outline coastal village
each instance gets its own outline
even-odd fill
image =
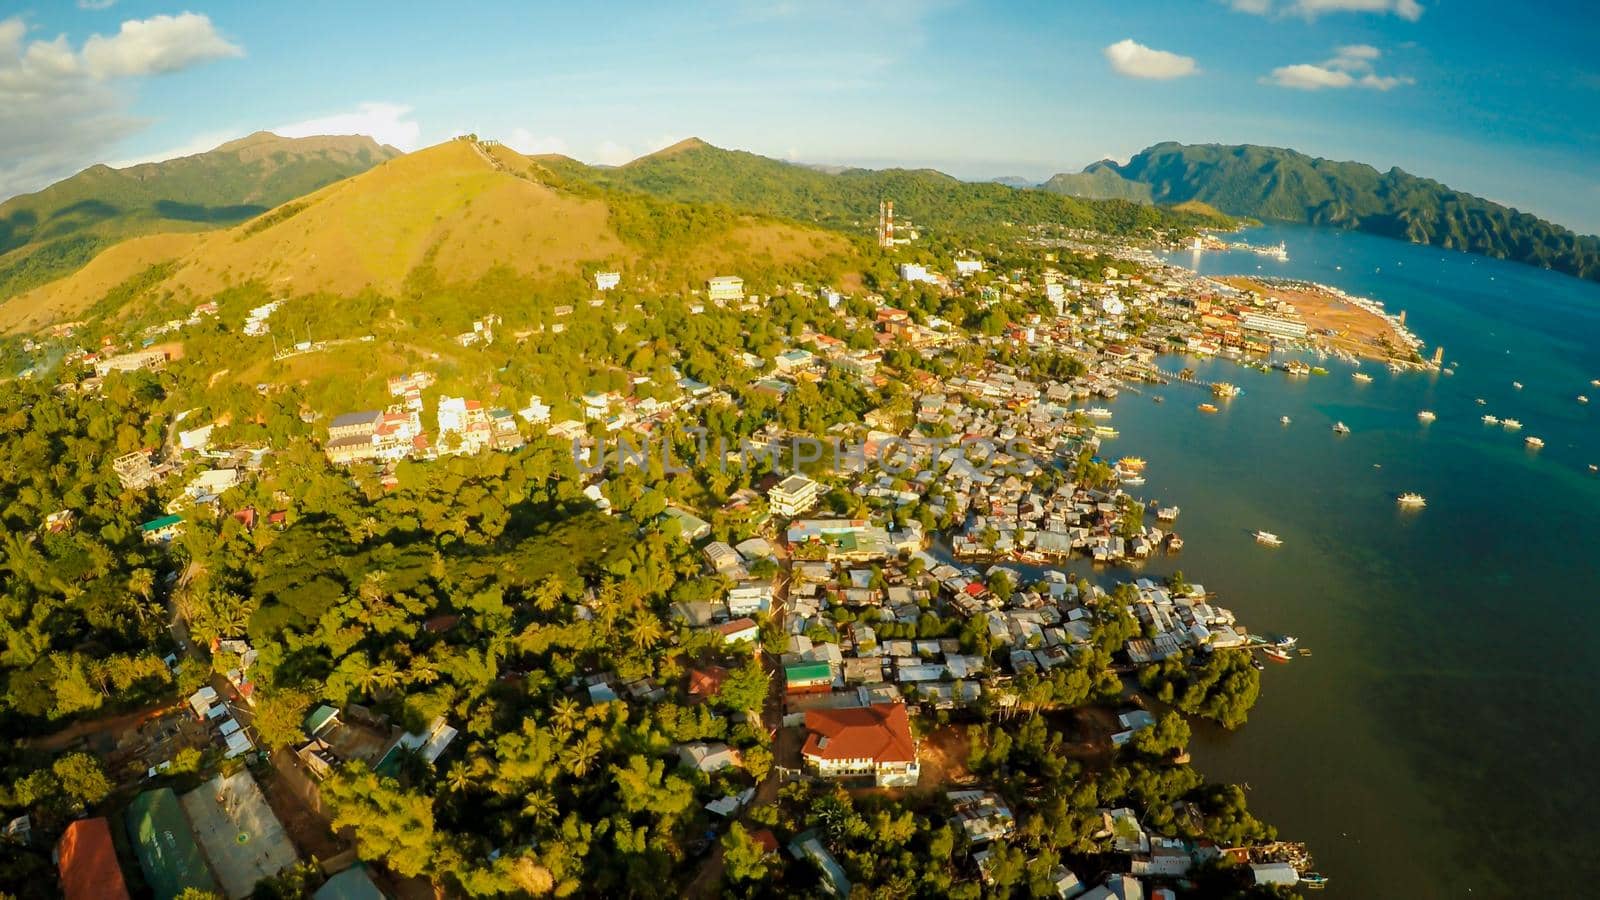
[[[815,831],[778,835],[758,809],[784,801],[765,783],[833,783],[914,794],[960,832],[971,878],[992,884],[1018,820],[999,788],[951,756],[968,726],[1024,711],[1030,692],[1083,670],[1130,675],[1231,656],[1263,669],[1257,650],[1285,661],[1294,641],[1250,628],[1200,584],[1138,576],[1142,560],[1181,552],[1180,509],[1139,495],[1147,461],[1118,452],[1111,403],[1122,394],[1187,377],[1173,359],[1216,356],[1266,366],[1276,352],[1353,354],[1352,345],[1261,282],[1217,282],[1161,262],[1140,247],[1039,240],[1030,248],[1045,260],[1041,273],[994,271],[977,255],[955,258],[948,270],[908,262],[897,267],[903,286],[992,302],[1023,300],[1040,309],[985,333],[897,307],[884,293],[851,297],[832,287],[784,284],[772,296],[804,297],[871,341],[864,346],[806,328],[771,360],[744,354],[755,388],[780,401],[802,386],[837,381],[876,390],[900,381],[899,400],[827,429],[829,453],[801,451],[819,436],[768,423],[740,448],[719,447],[720,459],[766,459],[768,474],[716,507],[670,503],[655,516],[701,557],[709,595],[671,605],[670,620],[707,645],[676,685],[602,669],[575,672],[568,689],[584,705],[703,704],[752,659],[769,675],[772,694],[759,720],[772,740],[770,775],[725,741],[689,741],[670,749],[675,764],[704,776],[697,796],[711,834],[750,821],[756,842],[813,870],[817,891],[844,898],[852,887],[829,842]],[[255,736],[254,648],[229,640],[208,649],[231,662],[176,710],[81,745],[139,790],[119,817],[75,820],[57,845],[66,896],[125,896],[124,868],[160,899],[193,887],[233,899],[313,858],[326,879],[315,898],[413,896],[416,886],[362,863],[328,836],[318,784],[344,763],[361,762],[380,774],[448,764],[460,723],[441,716],[412,731],[361,705],[315,707],[303,722],[304,743],[268,753]],[[613,508],[612,481],[629,467],[648,468],[651,440],[733,401],[728,389],[674,372],[676,384],[649,397],[613,388],[504,406],[439,390],[439,374],[423,368],[387,376],[388,406],[300,411],[320,432],[326,461],[398,487],[403,463],[507,452],[550,438],[571,445],[587,497],[602,512]],[[1235,847],[1148,831],[1131,808],[1102,808],[1097,851],[1048,872],[1057,897],[1178,897],[1194,872],[1233,863],[1237,886],[1321,886],[1304,846],[1270,841]],[[214,446],[215,423],[180,419],[164,444],[116,458],[113,470],[126,488],[160,490],[168,513],[140,526],[146,542],[174,544],[192,522],[231,520],[246,529],[291,527],[297,498],[280,490],[269,510],[236,504],[237,489],[274,463],[272,446]],[[218,314],[212,303],[128,346],[103,345],[69,352],[61,389],[93,394],[121,374],[183,364],[182,333]],[[1136,686],[1076,726],[1078,759],[1106,761],[1139,741],[1169,705]],[[1398,367],[1427,366],[1399,318],[1350,298],[1382,336],[1367,355]],[[712,307],[756,312],[768,301],[732,275],[709,279],[687,302],[691,315]],[[218,759],[215,777],[179,793],[165,782],[200,750]],[[1054,270],[1058,252],[1120,253],[1091,279]],[[453,340],[463,348],[508,339],[491,313]],[[270,337],[275,302],[250,311],[245,333],[262,342]],[[594,273],[596,299],[627,289],[625,272]],[[896,352],[939,363],[939,372],[893,365]],[[1048,352],[1057,362],[1047,371],[1022,360]],[[455,623],[443,616],[427,626],[446,633]],[[173,655],[172,669],[204,663]],[[47,526],[70,527],[70,510]],[[326,352],[309,342],[289,353]],[[739,521],[733,535],[712,522]]]

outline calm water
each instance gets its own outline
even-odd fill
[[[1586,469],[1600,460],[1600,371],[1600,285],[1516,265],[1349,233],[1271,226],[1245,235],[1254,243],[1288,243],[1289,263],[1246,254],[1175,254],[1172,260],[1207,272],[1278,274],[1329,283],[1407,311],[1412,330],[1460,364],[1454,376],[1391,373],[1370,363],[1371,385],[1354,383],[1347,364],[1328,361],[1329,377],[1292,378],[1243,370],[1225,361],[1163,360],[1169,370],[1195,364],[1202,378],[1232,380],[1245,390],[1214,416],[1196,412],[1204,392],[1179,383],[1159,389],[1164,404],[1126,393],[1113,407],[1121,438],[1106,444],[1105,455],[1139,454],[1151,462],[1143,495],[1182,506],[1183,554],[1147,564],[1152,575],[1180,567],[1256,630],[1294,632],[1315,655],[1265,672],[1263,698],[1242,731],[1196,730],[1195,763],[1212,778],[1250,783],[1252,805],[1287,838],[1308,840],[1337,897],[1493,897],[1558,892],[1600,881],[1599,797],[1600,688],[1600,480]],[[1484,412],[1523,420],[1520,434],[1480,424]],[[1394,497],[1407,490],[1427,496],[1426,510],[1402,512]],[[1277,532],[1286,545],[1271,551],[1251,541],[1254,528]],[[1542,452],[1523,448],[1527,434],[1547,441]],[[1424,407],[1439,414],[1428,426],[1415,417]],[[1354,431],[1344,438],[1330,432],[1339,419]]]

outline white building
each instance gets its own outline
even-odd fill
[[[744,284],[742,278],[735,276],[716,276],[707,281],[707,295],[709,300],[716,303],[732,301],[741,301],[744,297]]]
[[[602,291],[608,291],[617,287],[620,283],[621,276],[619,272],[599,272],[594,275],[595,281],[596,289]]]
[[[818,483],[801,474],[796,474],[788,477],[770,491],[768,496],[770,508],[774,514],[788,518],[799,516],[814,506],[819,498],[821,487]]]
[[[900,277],[907,282],[937,283],[937,277],[920,264],[908,263],[901,263],[898,268]]]
[[[1262,332],[1273,336],[1296,339],[1303,338],[1307,336],[1307,327],[1304,322],[1262,312],[1245,311],[1240,314],[1241,328]]]
[[[956,273],[961,276],[965,276],[978,273],[983,271],[983,264],[982,260],[972,259],[956,259],[954,262]]]
[[[1112,316],[1119,316],[1124,314],[1126,310],[1124,302],[1118,297],[1114,295],[1108,295],[1101,298],[1099,302],[1099,307],[1104,314]]]

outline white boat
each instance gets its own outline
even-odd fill
[[[1414,507],[1422,507],[1426,505],[1426,500],[1422,495],[1412,492],[1399,494],[1397,501],[1401,506]]]
[[[1522,424],[1519,420],[1512,418],[1505,418],[1500,422],[1505,429],[1514,431],[1522,428]]]
[[[1579,394],[1576,399],[1579,404],[1585,404],[1589,403],[1589,398],[1585,395]]]
[[[1515,389],[1520,390],[1523,388],[1523,384],[1518,381],[1513,381],[1512,384]]]
[[[1157,515],[1158,520],[1163,521],[1173,521],[1180,515],[1180,508],[1177,506],[1158,508]]]
[[[1345,435],[1350,433],[1350,429],[1342,421],[1338,421],[1331,429],[1337,434]]]
[[[1436,418],[1436,414],[1430,410],[1422,410],[1417,413],[1418,419],[1424,422],[1433,422]]]
[[[1371,376],[1362,372],[1352,373],[1352,378],[1356,381],[1362,383],[1369,383],[1373,380]]]
[[[1540,438],[1533,436],[1529,436],[1525,438],[1525,444],[1530,447],[1536,449],[1544,447],[1544,441]]]
[[[1289,417],[1285,415],[1280,417],[1280,423],[1283,425],[1289,425],[1291,421]]]
[[[1486,405],[1486,400],[1483,398],[1477,398],[1475,402],[1479,405]]]
[[[1590,385],[1596,387],[1600,387],[1600,379],[1591,379]]]
[[[1108,418],[1112,417],[1112,411],[1103,407],[1094,407],[1085,411],[1085,415],[1094,418]]]
[[[1482,422],[1487,425],[1496,425],[1500,424],[1500,420],[1495,416],[1491,414],[1482,415]]]
[[[1270,547],[1277,547],[1282,545],[1282,539],[1273,533],[1257,530],[1253,536],[1257,542]]]

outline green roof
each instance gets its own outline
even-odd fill
[[[126,818],[129,834],[134,844],[146,882],[156,900],[173,900],[188,888],[216,893],[220,891],[175,793],[168,787],[139,794],[128,807]]]
[[[308,716],[305,722],[305,732],[312,736],[338,714],[338,710],[332,706],[320,705]]]
[[[791,682],[798,681],[808,681],[831,680],[832,676],[832,670],[830,664],[826,662],[802,662],[786,665],[784,670],[786,679]]]
[[[179,515],[168,515],[146,522],[139,526],[140,530],[144,532],[148,532],[160,530],[182,522],[182,517]]]

